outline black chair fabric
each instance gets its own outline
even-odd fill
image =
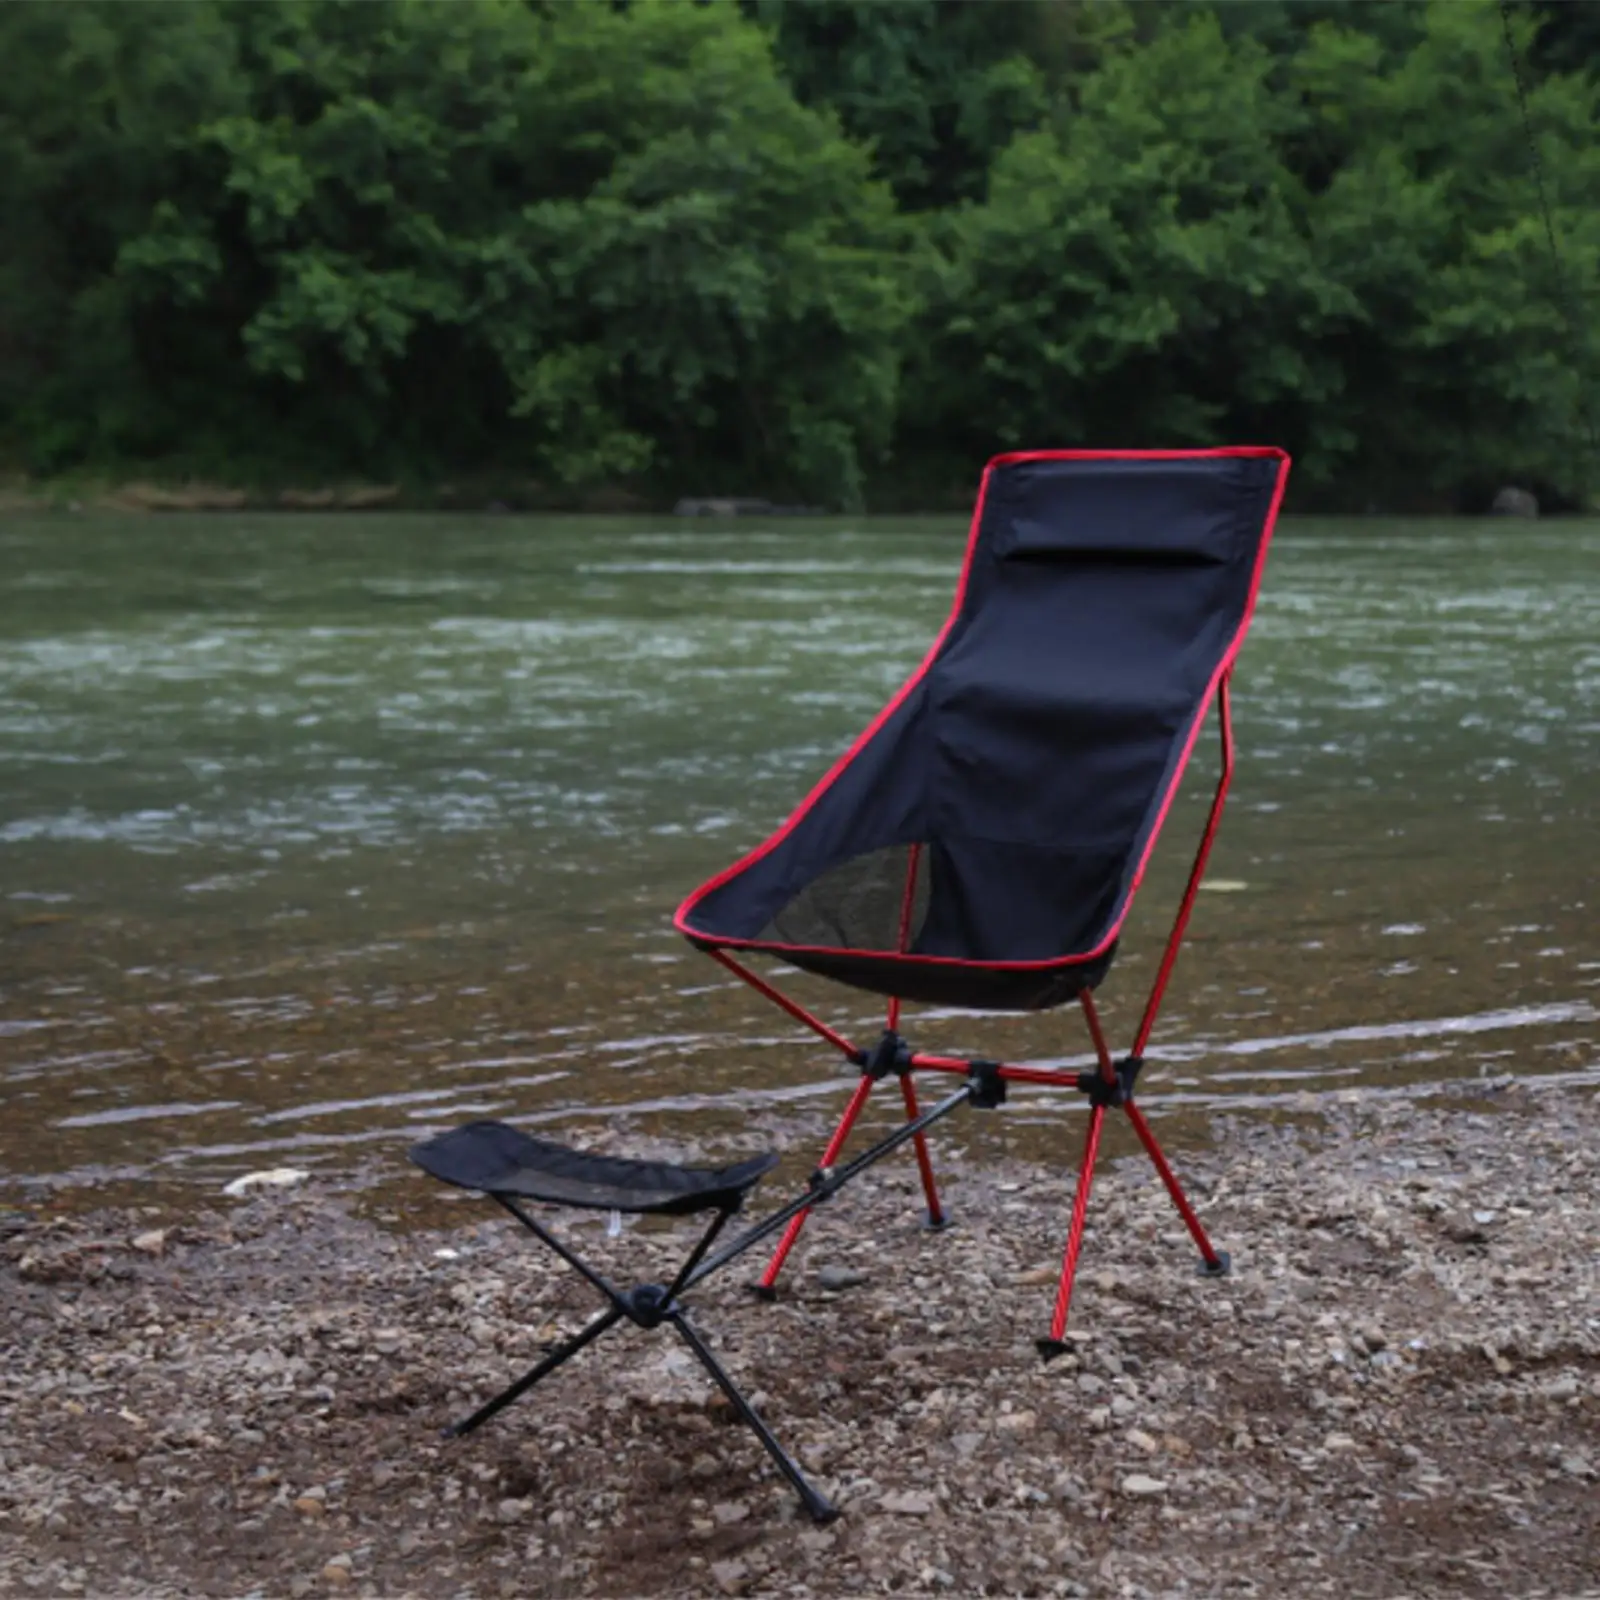
[[[499,1121],[474,1121],[413,1147],[410,1157],[430,1175],[455,1186],[492,1195],[502,1194],[567,1206],[635,1213],[683,1214],[716,1209],[735,1209],[744,1196],[780,1159],[770,1152],[723,1169],[705,1169],[591,1154],[529,1136]]]
[[[1105,977],[1123,920],[1206,711],[1246,631],[1289,462],[1280,450],[1251,449],[1143,454],[1053,452],[996,458],[986,469],[952,615],[920,670],[780,829],[749,855],[695,892],[678,910],[677,927],[698,947],[765,951],[803,968],[880,994],[978,1008],[1034,1010],[1062,1003]]]

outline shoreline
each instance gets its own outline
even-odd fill
[[[754,1443],[665,1339],[629,1331],[604,1342],[468,1441],[440,1443],[438,1428],[502,1385],[591,1313],[594,1297],[482,1202],[462,1201],[455,1228],[389,1232],[323,1185],[270,1193],[161,1224],[138,1208],[16,1223],[0,1244],[0,1328],[11,1357],[0,1383],[0,1593],[366,1595],[911,1594],[1477,1596],[1600,1595],[1600,1093],[1532,1079],[1418,1103],[1357,1096],[1288,1123],[1219,1117],[1213,1146],[1184,1152],[1180,1171],[1234,1276],[1199,1280],[1184,1230],[1146,1165],[1120,1158],[1097,1177],[1067,1356],[1044,1367],[1031,1343],[1047,1324],[1072,1190],[1071,1174],[1024,1164],[942,1165],[956,1229],[922,1233],[911,1164],[889,1160],[814,1217],[773,1307],[751,1301],[731,1272],[692,1297],[707,1339],[845,1516],[814,1530]],[[676,1254],[689,1231],[637,1227],[612,1240],[579,1222],[601,1262],[631,1281]],[[859,1285],[832,1292],[816,1276],[828,1264],[865,1274]],[[784,1196],[757,1192],[757,1217]],[[418,1177],[419,1208],[439,1192]]]
[[[247,485],[190,478],[71,478],[39,482],[0,473],[0,517],[63,514],[152,514],[442,512],[532,515],[674,516],[688,523],[718,523],[744,516],[797,520],[848,515],[840,510],[735,494],[682,496],[605,483],[582,490],[553,488],[538,481],[499,475],[423,485],[348,480],[336,483]],[[1379,504],[1359,494],[1348,504],[1335,497],[1313,497],[1310,504],[1290,506],[1288,514],[1348,518],[1418,518],[1471,521],[1493,516],[1503,521],[1582,520],[1600,515],[1600,495],[1584,510],[1578,507],[1496,512],[1489,504],[1465,510],[1455,497],[1423,493],[1404,504]],[[865,515],[970,517],[981,463],[974,463],[971,480],[928,491],[885,482],[868,493]]]

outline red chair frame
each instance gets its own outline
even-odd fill
[[[1087,1096],[1090,1106],[1059,1283],[1048,1334],[1035,1342],[1045,1360],[1061,1353],[1081,1250],[1093,1177],[1108,1109],[1119,1109],[1127,1116],[1201,1254],[1200,1274],[1223,1277],[1231,1269],[1228,1255],[1214,1247],[1134,1096],[1135,1082],[1181,947],[1215,839],[1233,775],[1235,753],[1230,704],[1231,667],[1220,675],[1216,691],[1222,766],[1207,820],[1129,1055],[1117,1061],[1110,1051],[1090,988],[1077,993],[1098,1064],[1094,1073],[1076,1074],[1053,1068],[938,1055],[912,1050],[899,1035],[901,1000],[889,999],[883,1041],[869,1053],[719,947],[706,950],[720,964],[842,1053],[863,1072],[821,1157],[813,1184],[827,1182],[877,1082],[892,1073],[898,1077],[908,1123],[920,1115],[913,1074],[924,1072],[981,1076],[991,1081],[1071,1089]],[[810,1213],[806,1206],[791,1217],[755,1289],[769,1298]],[[919,1129],[911,1137],[931,1227],[946,1226],[925,1134]],[[902,949],[908,937],[916,860],[914,852],[908,867],[908,890],[901,921]]]

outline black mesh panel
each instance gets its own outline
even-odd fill
[[[759,938],[785,944],[855,950],[894,951],[913,948],[927,915],[930,896],[927,848],[917,845],[901,845],[861,855],[821,875],[800,891],[763,929]],[[911,916],[903,931],[907,885],[913,873]]]

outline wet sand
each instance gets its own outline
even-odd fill
[[[922,1233],[910,1161],[889,1161],[817,1215],[774,1306],[753,1302],[729,1274],[692,1298],[706,1336],[845,1514],[822,1531],[805,1521],[755,1443],[661,1335],[617,1334],[470,1439],[446,1444],[437,1433],[592,1314],[593,1295],[473,1199],[449,1204],[425,1180],[375,1191],[327,1180],[188,1213],[156,1208],[9,1214],[0,1243],[0,1592],[21,1595],[455,1595],[816,1594],[1576,1596],[1600,1593],[1600,1100],[1591,1085],[1535,1079],[1412,1102],[1367,1094],[1325,1100],[1290,1122],[1224,1116],[1180,1167],[1234,1275],[1197,1279],[1192,1247],[1146,1166],[1124,1156],[1097,1180],[1068,1356],[1044,1366],[1031,1342],[1046,1326],[1071,1196],[1071,1175],[1019,1160],[939,1157],[956,1228]],[[590,1223],[584,1241],[623,1275],[654,1276],[680,1249],[688,1232],[635,1228],[614,1241]],[[659,1144],[612,1131],[610,1147],[654,1154]],[[818,1276],[829,1265],[863,1281],[834,1292]],[[783,1144],[812,1131],[792,1121],[771,1129]]]

